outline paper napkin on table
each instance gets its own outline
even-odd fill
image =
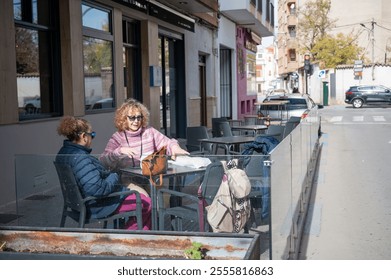
[[[191,167],[196,168],[200,168],[205,167],[211,163],[211,161],[209,158],[199,157],[181,156],[177,156],[175,160],[169,160],[169,164],[173,164],[174,165]]]

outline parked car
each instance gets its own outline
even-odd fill
[[[263,105],[259,106],[258,110],[258,114],[265,116],[270,116],[272,119],[277,120],[287,121],[291,116],[296,117],[305,118],[308,114],[311,109],[318,107],[309,95],[297,93],[286,94],[282,94],[272,95],[266,97],[262,104],[269,103],[272,105]],[[286,103],[279,105],[274,105],[275,101],[286,101]]]
[[[363,85],[361,86],[351,86],[345,93],[345,103],[350,104],[355,108],[361,108],[365,104],[377,105],[378,104],[391,104],[391,89],[381,85]]]
[[[114,98],[105,98],[97,101],[92,105],[90,109],[92,110],[97,109],[101,109],[114,108],[113,99]]]
[[[41,108],[41,104],[40,97],[35,97],[35,98],[28,100],[25,102],[24,106],[26,113],[35,113],[39,112],[40,108]]]

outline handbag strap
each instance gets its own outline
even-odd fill
[[[158,182],[159,182],[158,184],[154,181],[152,176],[150,173],[150,179],[149,179],[152,186],[156,188],[161,188],[163,184],[163,174],[160,174],[158,178]]]
[[[140,151],[140,155],[142,155],[143,149],[142,134],[141,132],[140,135],[140,140],[141,146]],[[127,135],[125,130],[123,131],[126,139],[126,141],[128,145],[129,148],[130,146]],[[131,156],[133,167],[135,167],[135,162],[133,156]]]

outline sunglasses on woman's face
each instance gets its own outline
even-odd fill
[[[137,120],[137,121],[141,121],[143,119],[143,115],[138,115],[136,116],[127,116],[129,120],[133,122]]]
[[[92,131],[94,132],[88,133],[90,132],[85,132],[85,134],[90,135],[92,139],[94,139],[96,135],[96,132]]]

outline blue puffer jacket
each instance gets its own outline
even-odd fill
[[[261,136],[256,137],[254,141],[250,143],[244,144],[244,148],[242,152],[242,155],[252,155],[254,151],[260,154],[267,155],[279,144],[279,141],[275,138],[271,136],[259,135]],[[250,161],[251,157],[244,157],[243,162],[243,167],[245,167],[248,163]]]
[[[111,193],[118,191],[126,190],[126,187],[119,185],[119,177],[117,173],[112,173],[104,168],[98,159],[90,155],[91,149],[81,145],[76,144],[68,140],[64,140],[63,146],[58,153],[56,157],[56,162],[69,164],[72,168],[76,179],[80,188],[83,197],[93,196],[100,197],[105,196]],[[125,197],[115,197],[97,201],[91,201],[87,210],[87,214],[92,218],[101,218],[106,217],[113,213],[119,206]]]

